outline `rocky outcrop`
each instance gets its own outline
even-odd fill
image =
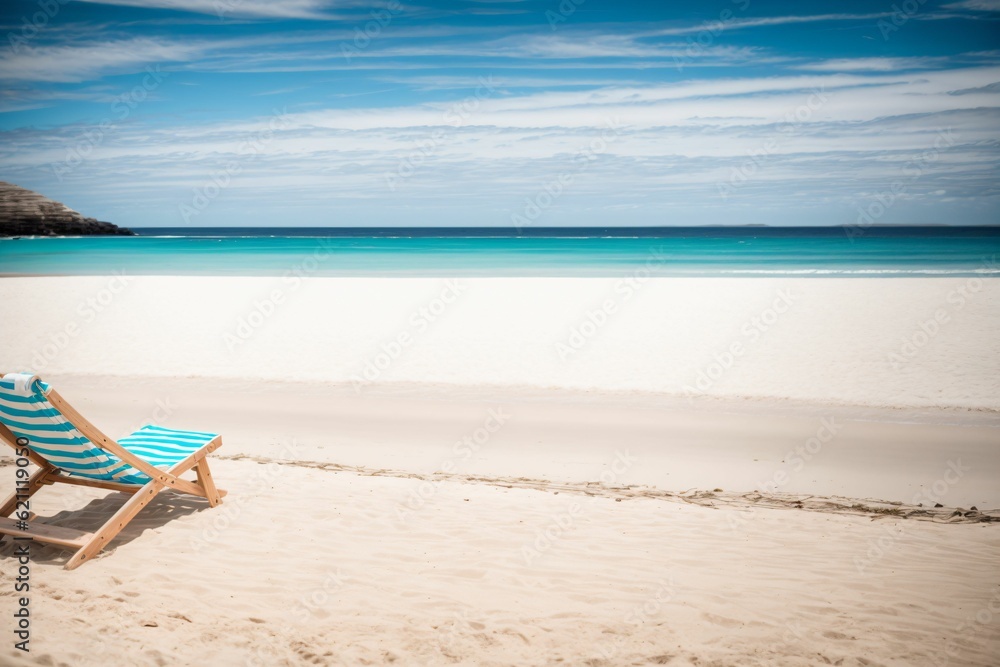
[[[33,191],[8,183],[0,181],[0,236],[129,235],[135,235],[132,231],[117,226],[111,223],[88,218],[58,202],[49,199]]]

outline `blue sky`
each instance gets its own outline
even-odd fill
[[[645,2],[590,0],[435,0],[362,3],[351,0],[7,0],[0,11],[3,39],[0,45],[0,178],[41,192],[91,216],[129,226],[322,225],[472,225],[997,224],[1000,215],[1000,0],[787,2],[756,0]]]

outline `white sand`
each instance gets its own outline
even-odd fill
[[[0,366],[51,373],[262,378],[369,384],[404,382],[604,389],[733,397],[770,397],[855,405],[930,406],[1000,409],[1000,280],[972,278],[905,279],[725,278],[680,279],[502,278],[463,279],[456,288],[447,280],[403,278],[314,278],[297,282],[277,278],[181,277],[127,277],[15,278],[0,280],[0,305],[19,316],[0,320]]]
[[[276,281],[268,279],[135,278],[101,305],[107,277],[0,280],[3,310],[32,315],[0,321],[0,371],[38,370],[95,423],[116,437],[146,422],[221,432],[225,442],[212,467],[219,485],[231,492],[217,510],[189,497],[162,496],[115,541],[110,552],[70,573],[61,569],[68,552],[35,545],[32,570],[32,653],[27,657],[0,647],[0,664],[91,665],[451,665],[994,665],[1000,652],[1000,533],[983,516],[1000,516],[998,412],[1000,281],[983,282],[961,308],[947,301],[966,280],[665,280],[646,283],[571,360],[560,361],[555,345],[601,301],[607,280],[477,280],[424,332],[409,324],[412,311],[441,292],[442,281],[314,279],[287,291],[276,312],[230,353],[223,338]],[[796,302],[701,395],[688,399],[682,389],[741,335],[742,325],[788,288]],[[120,497],[64,487],[40,491],[32,508],[51,522],[83,528],[101,524]],[[401,331],[415,336],[379,376],[356,391],[350,377]],[[895,369],[889,356],[941,307],[948,319]],[[9,619],[14,607],[11,548],[0,548],[0,616]]]
[[[66,553],[35,547],[33,664],[104,665],[302,665],[314,664],[613,665],[931,665],[950,649],[950,665],[992,665],[1000,647],[999,533],[989,524],[942,525],[929,522],[758,509],[736,525],[724,520],[725,511],[652,499],[627,500],[459,483],[438,485],[431,500],[403,521],[397,520],[396,501],[413,490],[414,481],[222,460],[214,472],[232,493],[221,508],[209,511],[198,501],[162,498],[118,539],[116,550],[74,572],[58,569]],[[7,567],[0,574],[4,617],[10,618],[12,575]],[[43,495],[42,514],[61,511],[64,488]],[[111,500],[89,504],[93,526],[115,506]]]

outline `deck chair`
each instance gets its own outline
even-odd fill
[[[156,426],[145,426],[117,442],[109,438],[83,417],[46,383],[35,375],[11,373],[0,378],[0,439],[18,450],[39,468],[0,505],[0,534],[26,537],[76,551],[64,567],[70,571],[96,555],[161,491],[172,490],[206,498],[211,508],[220,504],[225,491],[216,488],[208,466],[207,456],[222,445],[221,436],[211,433],[175,430]],[[31,517],[27,531],[10,516],[42,486],[60,483],[111,490],[132,494],[120,509],[95,533],[41,523]],[[183,480],[178,476],[193,468],[196,473],[196,481]]]

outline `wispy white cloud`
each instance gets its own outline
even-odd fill
[[[759,64],[769,57],[756,47],[708,46],[692,57],[684,44],[652,44],[640,42],[637,34],[620,35],[592,31],[566,31],[565,35],[513,34],[484,39],[478,30],[402,30],[379,38],[347,60],[339,48],[354,38],[353,26],[323,31],[304,31],[223,39],[218,37],[168,39],[157,37],[109,37],[98,41],[87,37],[96,31],[87,25],[77,24],[57,41],[26,44],[0,58],[0,80],[73,83],[99,79],[103,76],[137,71],[152,63],[176,63],[179,69],[206,72],[298,72],[376,68],[399,70],[441,67],[437,60],[462,57],[484,69],[499,59],[536,70],[539,59],[551,63],[554,70],[564,66],[601,69],[601,61],[634,68],[673,66],[674,59],[683,57],[687,66],[742,62],[752,58]],[[444,39],[457,34],[461,39]]]
[[[353,52],[350,61],[345,60],[337,46],[341,40],[330,39],[335,49],[309,47],[308,49],[279,51],[264,54],[248,53],[240,57],[240,66],[246,70],[256,64],[285,62],[295,70],[302,71],[313,65],[316,69],[337,68],[356,65],[366,60],[391,59],[402,61],[406,59],[427,59],[423,66],[435,59],[469,58],[463,65],[477,63],[480,67],[492,60],[532,61],[531,67],[538,68],[538,60],[551,61],[586,61],[586,66],[600,68],[602,59],[632,60],[629,66],[642,67],[641,59],[668,61],[673,68],[677,59],[683,58],[687,64],[695,65],[701,62],[740,62],[764,57],[766,53],[761,48],[726,45],[710,45],[693,54],[685,43],[652,43],[641,40],[641,33],[619,34],[590,30],[565,31],[559,35],[539,34],[514,34],[491,38],[473,37],[460,40],[423,39],[415,40],[406,35],[386,35],[374,41],[364,49]]]
[[[206,71],[213,71],[218,62],[253,60],[253,54],[271,47],[286,43],[287,38],[282,36],[260,36],[254,37],[193,39],[150,37],[110,37],[102,39],[63,39],[55,42],[27,43],[14,50],[6,51],[0,59],[0,81],[75,83],[98,80],[104,76],[142,71],[148,65],[172,63]],[[86,32],[88,27],[77,25],[78,33]]]
[[[548,76],[516,75],[505,73],[501,75],[492,75],[502,88],[530,88],[549,89],[572,88],[590,88],[620,86],[641,86],[642,82],[634,78],[615,77],[609,76],[600,77],[590,76],[572,77],[552,75]],[[446,90],[471,90],[480,85],[483,76],[475,74],[464,75],[422,74],[412,74],[408,76],[397,74],[374,74],[372,79],[408,86],[427,91]]]
[[[818,90],[831,97],[811,118],[815,120],[862,122],[885,116],[926,113],[1000,105],[1000,97],[988,89],[956,99],[952,92],[985,87],[1000,79],[998,66],[934,71],[915,74],[821,74],[798,76],[697,80],[667,85],[605,87],[580,91],[551,91],[515,96],[491,96],[478,103],[471,124],[500,127],[533,128],[556,127],[592,128],[601,126],[608,118],[619,117],[635,127],[687,126],[698,127],[768,124],[794,111],[807,98]],[[442,118],[450,103],[388,108],[317,111],[291,115],[292,124],[346,130],[364,130],[393,127],[433,127],[447,124]]]
[[[969,10],[983,12],[1000,12],[1000,0],[964,0],[944,5],[943,8],[957,10]]]
[[[76,44],[61,44],[37,46],[28,45],[0,60],[0,80],[9,81],[44,82],[79,82],[95,79],[106,74],[140,70],[147,64],[187,61],[200,56],[204,53],[204,47],[195,43],[188,43],[141,37],[136,38]]]
[[[216,15],[221,18],[234,17],[319,19],[332,18],[328,12],[335,3],[326,0],[282,0],[278,1],[268,0],[80,0],[84,2],[122,6],[176,10],[204,14]]]
[[[754,18],[732,18],[726,21],[710,21],[694,25],[656,29],[649,31],[648,35],[671,36],[697,34],[709,29],[717,31],[736,30],[748,28],[819,22],[875,20],[890,16],[893,12],[879,12],[877,13],[835,13],[808,15],[794,15]]]
[[[673,86],[654,85],[604,88],[574,92],[547,92],[516,96],[483,95],[462,101],[389,108],[339,109],[283,114],[281,124],[260,155],[271,165],[284,164],[300,175],[313,169],[316,174],[340,162],[358,163],[354,177],[378,181],[385,169],[431,137],[441,135],[426,160],[441,169],[459,164],[474,164],[479,171],[492,169],[495,161],[558,160],[584,146],[613,121],[624,128],[606,155],[620,159],[737,159],[776,139],[775,155],[834,153],[866,155],[874,151],[903,151],[923,146],[925,137],[961,121],[963,142],[988,142],[995,134],[995,112],[1000,106],[1000,91],[987,87],[1000,78],[1000,67],[899,75],[823,74],[787,77],[693,81]],[[122,131],[97,150],[94,159],[106,165],[146,158],[186,168],[193,162],[239,158],[239,145],[267,125],[268,118],[243,120],[152,129],[139,126]],[[38,142],[31,151],[16,150],[1,155],[5,163],[45,164],[62,158],[62,142],[81,133],[84,128],[66,128],[32,140]],[[530,180],[546,169],[537,165],[523,175]],[[457,107],[467,110],[460,123],[453,123]],[[975,89],[961,96],[952,92]],[[637,177],[633,170],[621,177]]]
[[[883,57],[879,58],[856,58],[827,60],[797,65],[796,69],[833,72],[892,72],[909,70],[938,68],[947,65],[952,59],[944,57]]]

